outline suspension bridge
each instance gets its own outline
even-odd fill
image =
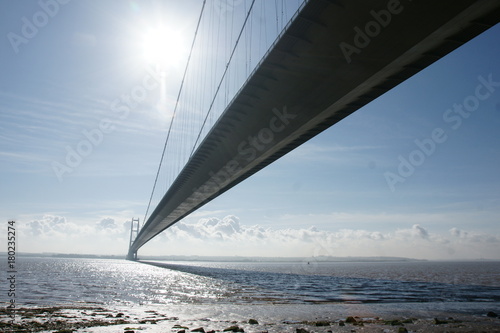
[[[213,33],[203,33],[203,29],[214,31],[218,23],[218,36],[225,33],[226,57],[198,57],[208,68],[219,67],[214,70],[197,70],[211,75],[217,79],[199,77],[189,74],[189,59],[181,88],[189,80],[196,81],[200,90],[179,92],[179,96],[190,95],[194,98],[189,107],[194,112],[174,111],[150,201],[150,206],[154,196],[158,197],[156,207],[148,217],[149,206],[141,228],[138,218],[132,221],[128,259],[137,259],[137,251],[154,237],[205,204],[420,71],[499,22],[500,14],[500,2],[493,0],[399,0],[319,0],[299,1],[290,12],[291,2],[261,0],[260,11],[275,11],[271,29],[278,36],[259,54],[255,43],[269,36],[268,32],[262,32],[263,22],[252,18],[259,14],[259,1],[235,1],[228,10],[218,12],[219,16],[208,20],[204,1],[192,50],[212,49],[212,55],[218,52],[214,46]],[[182,140],[181,148],[168,148],[174,134],[172,124],[177,122],[195,128]],[[230,28],[232,36],[227,38],[228,30],[221,26],[223,19],[220,15],[240,18],[240,28]],[[168,172],[162,170],[162,163],[173,159],[180,160],[164,181],[160,179]],[[158,182],[166,184],[166,191],[155,191]],[[186,133],[186,129],[181,127],[177,132]]]

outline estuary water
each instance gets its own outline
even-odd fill
[[[471,308],[500,309],[500,262],[406,262],[197,262],[171,262],[157,261],[144,263],[107,259],[82,259],[18,257],[16,299],[18,306],[54,306],[91,304],[112,306],[189,304],[196,305],[262,305],[281,304],[285,305],[310,304],[405,304],[410,306],[414,304],[453,304],[454,309],[467,311]]]

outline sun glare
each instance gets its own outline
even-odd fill
[[[187,52],[186,42],[181,33],[174,30],[163,27],[157,27],[159,28],[149,29],[144,35],[142,41],[142,49],[144,58],[148,63],[165,69],[169,67],[176,67],[181,65],[186,56]]]

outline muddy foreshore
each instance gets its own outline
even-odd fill
[[[220,307],[187,306],[179,311],[174,311],[170,308],[160,308],[144,306],[125,307],[117,308],[81,305],[80,306],[19,308],[13,313],[4,307],[0,311],[0,331],[5,332],[121,332],[125,333],[138,332],[290,332],[298,333],[315,332],[399,332],[500,332],[500,318],[497,313],[490,311],[480,315],[474,315],[437,311],[434,315],[428,312],[416,311],[413,315],[407,311],[403,314],[396,311],[392,314],[386,309],[377,314],[373,310],[359,307],[343,307],[341,311],[329,312],[322,308],[317,312],[295,311],[293,315],[287,315],[287,308],[280,309],[280,305],[245,309],[239,306],[227,307]]]

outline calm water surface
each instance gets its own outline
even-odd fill
[[[153,265],[122,260],[93,259],[19,258],[17,303],[29,306],[92,303],[114,305],[142,304],[294,304],[329,303],[367,303],[452,302],[500,304],[500,262],[401,262],[369,263],[336,262],[310,263],[255,262],[239,263],[197,262],[157,262]]]

